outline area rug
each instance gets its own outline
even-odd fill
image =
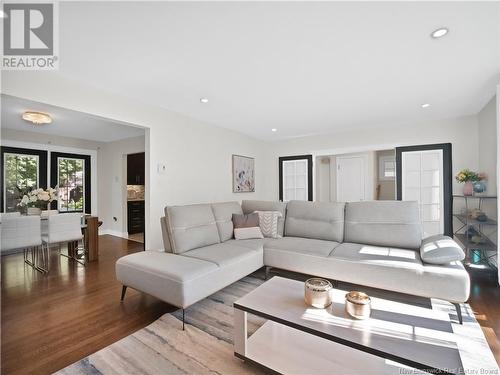
[[[265,281],[257,277],[249,276],[235,283],[192,306],[186,310],[186,330],[182,331],[181,315],[179,311],[173,314],[166,314],[145,328],[57,372],[62,375],[101,374],[259,374],[261,370],[234,357],[232,341],[233,327],[233,302],[251,291]],[[462,361],[466,374],[499,374],[499,368],[469,305],[462,305],[463,325],[452,323]],[[447,312],[451,320],[456,321],[456,313],[452,305],[442,301],[426,299],[426,305],[431,308]],[[254,331],[264,322],[260,318],[249,316],[249,333]]]

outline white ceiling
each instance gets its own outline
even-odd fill
[[[263,139],[271,139],[341,131],[346,129],[391,126],[477,113],[492,96],[500,76],[500,2],[197,2],[60,2],[60,74],[77,81],[134,98]],[[439,40],[430,39],[430,33],[441,25],[450,28],[449,35]],[[208,97],[209,104],[200,104],[200,97]],[[422,109],[421,103],[431,103],[430,108]]]
[[[53,135],[76,138],[101,142],[109,142],[137,136],[144,135],[144,129],[130,126],[107,119],[63,108],[27,100],[7,95],[1,95],[1,129],[5,128],[39,133],[49,135]],[[50,124],[40,125],[35,125],[22,119],[21,114],[26,111],[38,111],[49,113],[54,121]]]

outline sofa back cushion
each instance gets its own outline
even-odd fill
[[[393,247],[411,249],[419,249],[422,241],[421,226],[419,218],[419,210],[418,203],[413,201],[368,201],[364,202],[358,202],[346,203],[345,226],[344,242],[349,242],[372,245]]]
[[[275,201],[246,200],[242,200],[242,209],[245,214],[251,213],[257,211],[279,211],[282,215],[278,220],[278,234],[283,237],[284,233],[285,217],[287,204],[283,202]]]
[[[196,205],[174,206],[167,206],[165,209],[165,214],[168,233],[173,254],[174,253],[178,254],[192,249],[210,245],[220,242],[219,235],[211,204],[194,204]]]
[[[224,242],[233,238],[233,226],[232,215],[235,214],[241,215],[243,212],[241,207],[238,202],[225,202],[221,203],[216,203],[212,204],[212,208],[221,242]]]
[[[290,201],[287,206],[287,213],[285,225],[285,236],[300,237],[341,242],[343,241],[344,233],[344,213],[345,203],[337,202],[319,202],[297,201]]]

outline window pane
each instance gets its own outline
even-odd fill
[[[84,199],[85,185],[84,187],[85,176],[84,159],[58,158],[58,176],[59,196],[58,207],[59,211],[76,211],[83,212],[84,208]]]
[[[6,212],[13,212],[19,210],[17,205],[20,201],[21,195],[29,189],[38,187],[39,176],[38,175],[38,156],[34,155],[14,154],[4,153],[5,203]]]

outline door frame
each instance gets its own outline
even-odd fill
[[[279,200],[283,202],[283,162],[286,161],[302,160],[306,159],[308,164],[307,169],[307,175],[308,197],[308,201],[313,201],[313,155],[297,155],[294,156],[279,157]]]
[[[437,144],[420,145],[401,147],[396,147],[396,190],[397,200],[402,200],[402,153],[405,152],[419,151],[442,150],[443,160],[443,214],[444,234],[451,237],[453,236],[453,195],[452,188],[453,184],[452,149],[452,143],[441,143]]]
[[[4,154],[7,153],[19,154],[28,155],[34,155],[38,156],[39,160],[38,171],[38,188],[47,189],[47,177],[48,173],[47,168],[47,164],[48,152],[44,150],[33,149],[16,147],[2,146],[0,148],[0,212],[5,212],[4,191]]]
[[[50,182],[52,187],[56,186],[58,182],[58,165],[57,161],[59,157],[67,158],[80,159],[84,159],[85,177],[84,206],[83,213],[91,214],[91,155],[81,154],[67,153],[52,151],[50,155]],[[51,205],[51,209],[58,209],[58,201],[54,201]],[[67,212],[72,212],[70,211],[64,211]]]

